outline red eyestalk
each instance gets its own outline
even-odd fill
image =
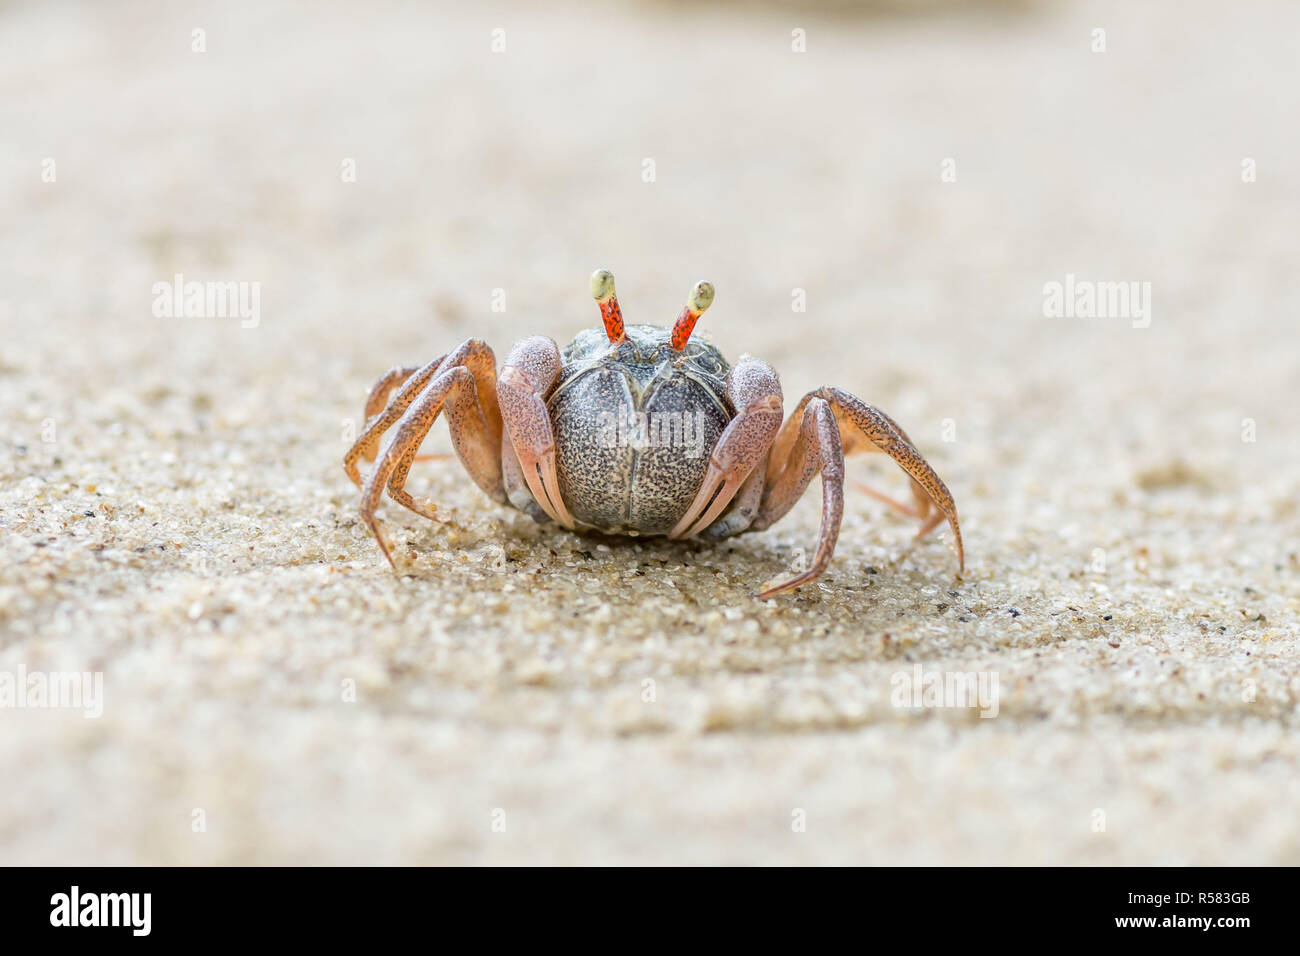
[[[606,332],[611,344],[618,345],[626,340],[625,327],[620,307],[616,295],[613,275],[610,271],[601,269],[593,273],[590,282],[590,290],[600,309]]]
[[[675,322],[671,337],[672,348],[679,352],[685,349],[696,323],[703,312],[709,308],[713,301],[715,292],[712,284],[706,281],[700,281],[695,284],[683,310]]]

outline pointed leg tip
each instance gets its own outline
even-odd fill
[[[762,584],[760,591],[753,596],[759,600],[765,600],[785,592],[792,591],[804,582],[801,575],[782,574],[769,579]]]
[[[377,520],[370,516],[363,514],[362,521],[369,530],[376,541],[384,557],[387,561],[393,571],[397,571],[396,565],[391,553],[390,547],[380,530]]]

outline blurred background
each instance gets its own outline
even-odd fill
[[[1297,6],[1288,3],[896,2],[862,3],[3,3],[0,14],[0,665],[104,670],[105,717],[0,712],[0,763],[25,770],[0,797],[0,850],[9,862],[1300,862],[1296,815],[1298,386]],[[489,503],[452,462],[421,466],[411,488],[439,502],[444,525],[388,508],[389,531],[409,546],[411,577],[394,578],[355,519],[355,493],[339,469],[371,381],[391,365],[426,362],[472,334],[498,350],[537,332],[564,342],[599,319],[586,280],[598,266],[613,270],[628,322],[670,323],[695,279],[711,279],[718,299],[699,327],[729,355],[758,354],[781,371],[788,410],[807,389],[834,383],[885,409],[905,427],[953,490],[963,518],[969,572],[959,580],[943,534],[908,551],[911,528],[862,495],[852,498],[831,575],[787,602],[758,606],[748,594],[816,540],[817,488],[777,529],[712,550],[664,542],[602,543],[538,527]],[[999,719],[893,709],[889,676],[913,665],[1002,673]],[[259,284],[259,321],[155,316],[153,285],[174,277]],[[1150,319],[1046,317],[1044,286],[1067,279],[1150,284]],[[903,479],[879,461],[851,465],[851,474],[898,493]],[[810,806],[819,824],[792,844],[789,808]],[[486,821],[501,806],[528,821],[499,840]],[[1089,826],[1095,807],[1113,808],[1110,836]],[[338,702],[346,680],[362,686],[359,704]],[[647,678],[664,690],[652,707],[640,698]],[[195,806],[220,823],[192,833]],[[426,448],[450,447],[440,425]]]

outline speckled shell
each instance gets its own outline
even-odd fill
[[[729,366],[718,350],[705,341],[693,339],[682,354],[671,349],[669,329],[643,325],[626,327],[627,340],[618,346],[611,345],[603,329],[582,331],[562,353],[563,375],[547,402],[556,440],[556,461],[560,492],[574,517],[587,526],[611,533],[652,535],[668,533],[686,511],[703,481],[712,451],[734,412],[726,396],[725,381]],[[631,441],[616,432],[619,414],[644,413],[650,431],[625,430]],[[638,447],[636,436],[653,438]]]

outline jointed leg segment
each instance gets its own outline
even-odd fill
[[[821,473],[823,498],[821,523],[815,555],[807,569],[797,574],[780,575],[766,582],[757,596],[761,599],[795,588],[821,575],[830,562],[837,540],[843,514],[843,488],[844,466],[840,435],[829,404],[821,398],[814,398],[801,406],[802,413],[798,419],[790,419],[783,430],[793,432],[793,443],[782,467],[773,475],[773,464],[769,462],[768,481],[756,518],[751,527],[756,530],[764,529],[786,514],[802,495],[815,474]]]
[[[360,488],[362,481],[357,465],[358,460],[373,461],[383,434],[401,417],[445,359],[444,354],[421,368],[397,367],[390,370],[372,388],[365,406],[366,427],[344,457],[344,469],[350,479]],[[401,387],[391,401],[387,397],[400,383]]]
[[[397,427],[364,485],[360,513],[392,565],[392,556],[374,515],[385,486],[394,500],[425,517],[433,517],[433,508],[416,501],[403,488],[417,451],[435,420],[445,410],[455,451],[473,480],[493,499],[505,504],[500,455],[502,425],[495,392],[495,360],[490,348],[480,340],[470,339],[444,358],[406,376],[405,383],[344,458],[345,470],[359,483],[356,462],[359,457],[371,458],[383,432],[396,421]],[[372,391],[367,410],[378,404],[408,369],[394,369]]]
[[[843,456],[858,451],[878,451],[888,454],[909,475],[916,507],[912,509],[875,492],[867,492],[905,513],[924,521],[916,536],[923,536],[946,518],[952,528],[960,564],[964,569],[964,553],[955,503],[947,487],[909,440],[905,432],[886,414],[838,388],[825,387],[805,395],[775,439],[767,469],[766,486],[753,529],[761,531],[785,515],[802,494],[814,474],[820,471],[823,481],[823,513],[817,548],[809,569],[797,575],[779,577],[768,582],[758,596],[762,599],[798,586],[822,574],[833,553],[843,510]]]

